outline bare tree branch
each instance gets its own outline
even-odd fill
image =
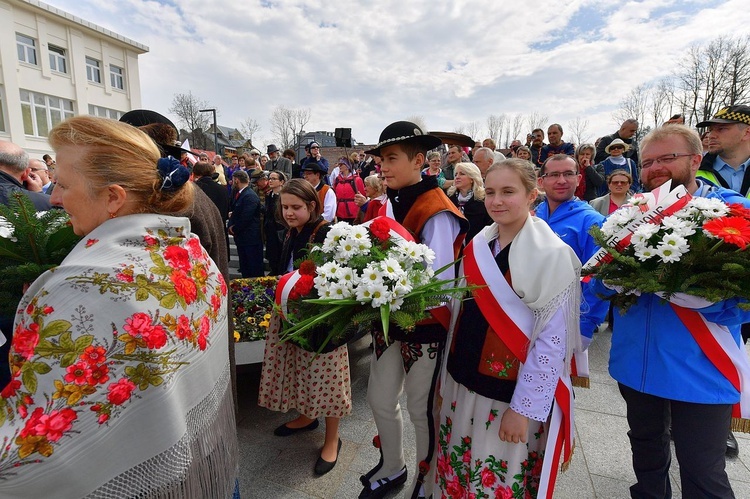
[[[589,136],[588,132],[589,120],[579,116],[568,122],[567,128],[570,132],[571,141],[577,146],[589,141]]]
[[[537,111],[535,111],[529,115],[526,120],[529,130],[529,132],[533,130],[538,128],[544,130],[547,123],[549,119],[548,116]]]
[[[488,135],[499,147],[504,127],[507,121],[507,118],[505,114],[498,115],[489,115],[487,118],[486,123]]]
[[[240,122],[239,129],[245,139],[250,141],[250,143],[253,143],[253,137],[261,130],[261,126],[256,120],[251,118],[247,118],[247,119]]]
[[[212,106],[206,101],[194,96],[190,90],[187,94],[175,94],[173,98],[172,105],[168,111],[178,117],[178,122],[179,126],[187,130],[192,131],[198,129],[205,130],[212,124],[212,118],[210,113],[200,113],[199,109],[206,109]]]
[[[271,118],[271,131],[274,137],[278,142],[278,148],[283,149],[291,148],[296,143],[298,135],[303,131],[310,119],[311,113],[311,109],[290,109],[283,106],[279,106],[274,109]]]

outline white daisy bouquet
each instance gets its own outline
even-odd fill
[[[322,244],[314,246],[303,261],[299,263],[298,270],[281,278],[276,298],[285,322],[281,338],[285,341],[291,341],[310,351],[321,352],[343,344],[359,330],[377,324],[381,326],[387,342],[390,322],[407,331],[412,330],[416,323],[429,316],[429,309],[445,302],[450,295],[463,292],[467,288],[453,288],[455,280],[441,280],[434,277],[445,269],[433,270],[432,265],[436,256],[428,246],[413,242],[405,229],[393,221],[381,217],[362,225],[352,225],[342,222],[333,225]]]
[[[600,228],[593,227],[590,232],[603,249],[584,266],[583,273],[594,276],[623,291],[609,298],[625,309],[636,301],[638,293],[657,293],[666,298],[677,293],[684,293],[715,302],[734,297],[750,298],[750,254],[747,250],[750,243],[750,210],[739,204],[727,204],[717,198],[691,197],[681,186],[671,192],[663,192],[652,195],[638,195],[611,215]],[[658,203],[660,194],[664,199]]]

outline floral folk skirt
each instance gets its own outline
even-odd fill
[[[496,498],[537,497],[548,424],[530,420],[527,443],[520,442],[516,444],[501,441],[498,435],[501,419],[509,404],[481,396],[454,381],[451,376],[447,374],[440,417],[436,480],[441,492],[441,498]]]
[[[271,318],[267,336],[262,371],[258,404],[271,410],[284,412],[293,409],[310,418],[325,417],[342,417],[351,413],[351,387],[347,345],[344,345],[328,353],[321,354],[316,357],[314,353],[306,351],[288,342],[280,343],[279,338],[280,319],[275,312]]]

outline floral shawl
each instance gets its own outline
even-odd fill
[[[40,276],[23,297],[16,316],[10,357],[12,380],[0,393],[0,497],[129,497],[158,498],[197,497],[227,498],[232,495],[237,469],[237,442],[230,384],[226,306],[227,290],[223,277],[190,228],[189,219],[143,214],[107,220],[79,243],[59,267]]]

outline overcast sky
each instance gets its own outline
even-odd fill
[[[589,120],[589,139],[615,131],[619,125],[611,117],[620,100],[635,86],[675,73],[680,58],[691,44],[704,43],[720,35],[746,34],[750,19],[747,0],[654,0],[632,1],[586,0],[324,0],[302,1],[272,0],[108,0],[45,0],[52,5],[149,46],[150,51],[139,58],[143,107],[167,114],[174,94],[190,92],[219,109],[219,124],[237,128],[242,120],[254,117],[263,127],[254,140],[259,147],[273,141],[269,119],[274,106],[312,109],[307,131],[350,127],[356,140],[373,144],[386,124],[415,115],[423,116],[429,130],[451,131],[471,121],[481,122],[484,136],[487,115],[540,113],[565,126],[577,116]]]

